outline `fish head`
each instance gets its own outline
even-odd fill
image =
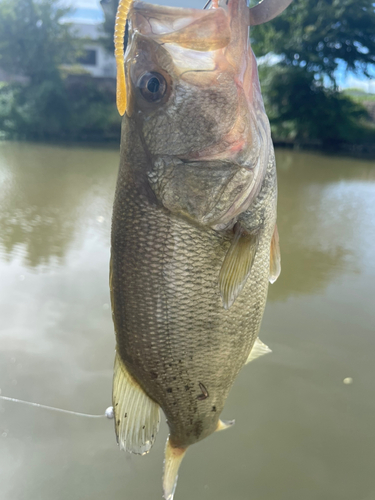
[[[151,163],[150,182],[158,198],[170,210],[212,227],[223,227],[247,208],[259,190],[266,171],[271,144],[269,126],[262,102],[255,58],[250,48],[249,31],[249,10],[244,0],[220,0],[219,8],[203,10],[167,7],[134,2],[129,13],[129,35],[125,64],[128,98],[126,116],[134,123]]]

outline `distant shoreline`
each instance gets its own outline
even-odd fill
[[[336,145],[330,145],[324,146],[321,144],[311,142],[307,143],[290,140],[279,139],[275,138],[273,142],[275,149],[286,149],[306,151],[314,151],[328,154],[339,155],[344,155],[357,158],[370,159],[375,159],[375,144],[370,143],[364,144],[343,143]]]
[[[326,146],[313,142],[302,142],[273,138],[274,149],[287,149],[295,151],[313,152],[317,152],[330,155],[345,156],[371,160],[375,160],[375,144],[353,144],[343,143],[338,145]],[[37,140],[9,138],[0,138],[0,143],[11,142],[19,142],[37,144],[49,146],[51,145],[73,147],[80,147],[101,148],[116,149],[120,150],[120,134],[118,137],[98,138],[84,138],[76,140],[66,138],[49,140]]]

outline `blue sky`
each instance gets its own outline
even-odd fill
[[[65,0],[67,3],[76,9],[74,16],[76,20],[92,23],[102,22],[103,18],[103,14],[99,0]],[[365,91],[375,93],[375,70],[374,73],[374,78],[370,80],[362,76],[351,73],[346,73],[344,69],[344,65],[340,65],[337,74],[338,85],[342,88],[352,87],[361,88]],[[168,5],[200,8],[204,5],[204,1],[200,0],[158,0],[155,3]],[[147,0],[151,3],[153,1]]]
[[[101,22],[103,19],[103,12],[100,6],[99,0],[66,0],[65,3],[72,6],[75,10],[73,18],[80,21],[84,21],[88,23],[92,22],[93,23]]]
[[[66,3],[77,9],[77,16],[79,13],[80,17],[83,14],[89,18],[87,19],[102,19],[102,12],[99,0],[62,0]],[[205,0],[158,0],[154,2],[151,0],[146,0],[150,3],[155,3],[163,5],[197,8],[201,8],[205,5]]]

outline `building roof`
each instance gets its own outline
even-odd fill
[[[102,25],[100,24],[89,24],[77,22],[71,19],[72,29],[76,35],[80,38],[88,38],[92,40],[97,40],[103,36]]]
[[[88,24],[96,24],[100,23],[104,21],[104,13],[101,7],[99,6],[96,8],[87,8],[77,7],[73,5],[74,10],[66,16],[66,21],[70,22],[74,22]]]

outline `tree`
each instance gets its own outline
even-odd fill
[[[361,71],[368,76],[368,66],[375,63],[375,13],[373,0],[319,0],[311,2],[310,0],[294,0],[290,6],[278,17],[269,23],[253,28],[251,35],[253,48],[257,56],[262,56],[270,52],[281,56],[283,65],[303,68],[307,71],[328,76],[335,83],[335,73],[340,59],[345,62],[347,69],[355,71]]]
[[[39,83],[47,80],[59,78],[59,66],[65,63],[74,62],[81,43],[75,38],[68,23],[61,22],[71,9],[60,7],[60,0],[0,0],[0,67],[12,74],[21,74],[29,78],[32,83]]]
[[[39,138],[50,138],[65,132],[68,126],[69,114],[67,97],[59,67],[64,63],[75,61],[80,41],[75,40],[69,24],[61,22],[70,9],[61,8],[58,0],[0,0],[0,67],[12,75],[22,75],[28,82],[22,84],[13,82],[1,88],[0,99],[0,129],[12,136]]]
[[[43,140],[55,139],[96,140],[119,137],[119,120],[115,108],[115,96],[113,91],[100,88],[90,75],[69,76],[66,68],[62,72],[62,66],[76,62],[83,42],[75,37],[71,27],[64,19],[70,9],[61,7],[60,0],[0,0],[0,67],[11,74],[26,77],[26,83],[13,82],[6,84],[0,84],[0,131],[9,137]]]
[[[325,88],[322,81],[315,79],[313,74],[299,68],[281,67],[277,66],[263,74],[262,82],[266,105],[273,132],[276,138],[280,140],[292,140],[296,143],[303,144],[313,144],[320,143],[323,147],[332,148],[338,147],[342,143],[360,143],[370,139],[371,131],[365,122],[367,115],[366,111],[359,105],[333,88]]]
[[[104,12],[104,21],[102,26],[103,32],[102,42],[107,51],[114,54],[114,31],[116,15],[117,10],[118,6],[119,0],[101,0],[101,5]]]
[[[261,83],[274,137],[282,140],[287,139],[302,143],[317,142],[325,146],[336,147],[341,143],[349,143],[370,141],[374,139],[374,131],[366,122],[367,112],[360,106],[338,92],[336,81],[336,70],[340,61],[345,63],[347,70],[363,73],[369,77],[369,67],[375,63],[375,11],[371,0],[318,0],[314,2],[307,0],[294,0],[284,13],[272,21],[263,25],[254,27],[251,31],[252,46],[257,56],[263,56],[270,53],[279,57],[277,64],[261,66]]]

